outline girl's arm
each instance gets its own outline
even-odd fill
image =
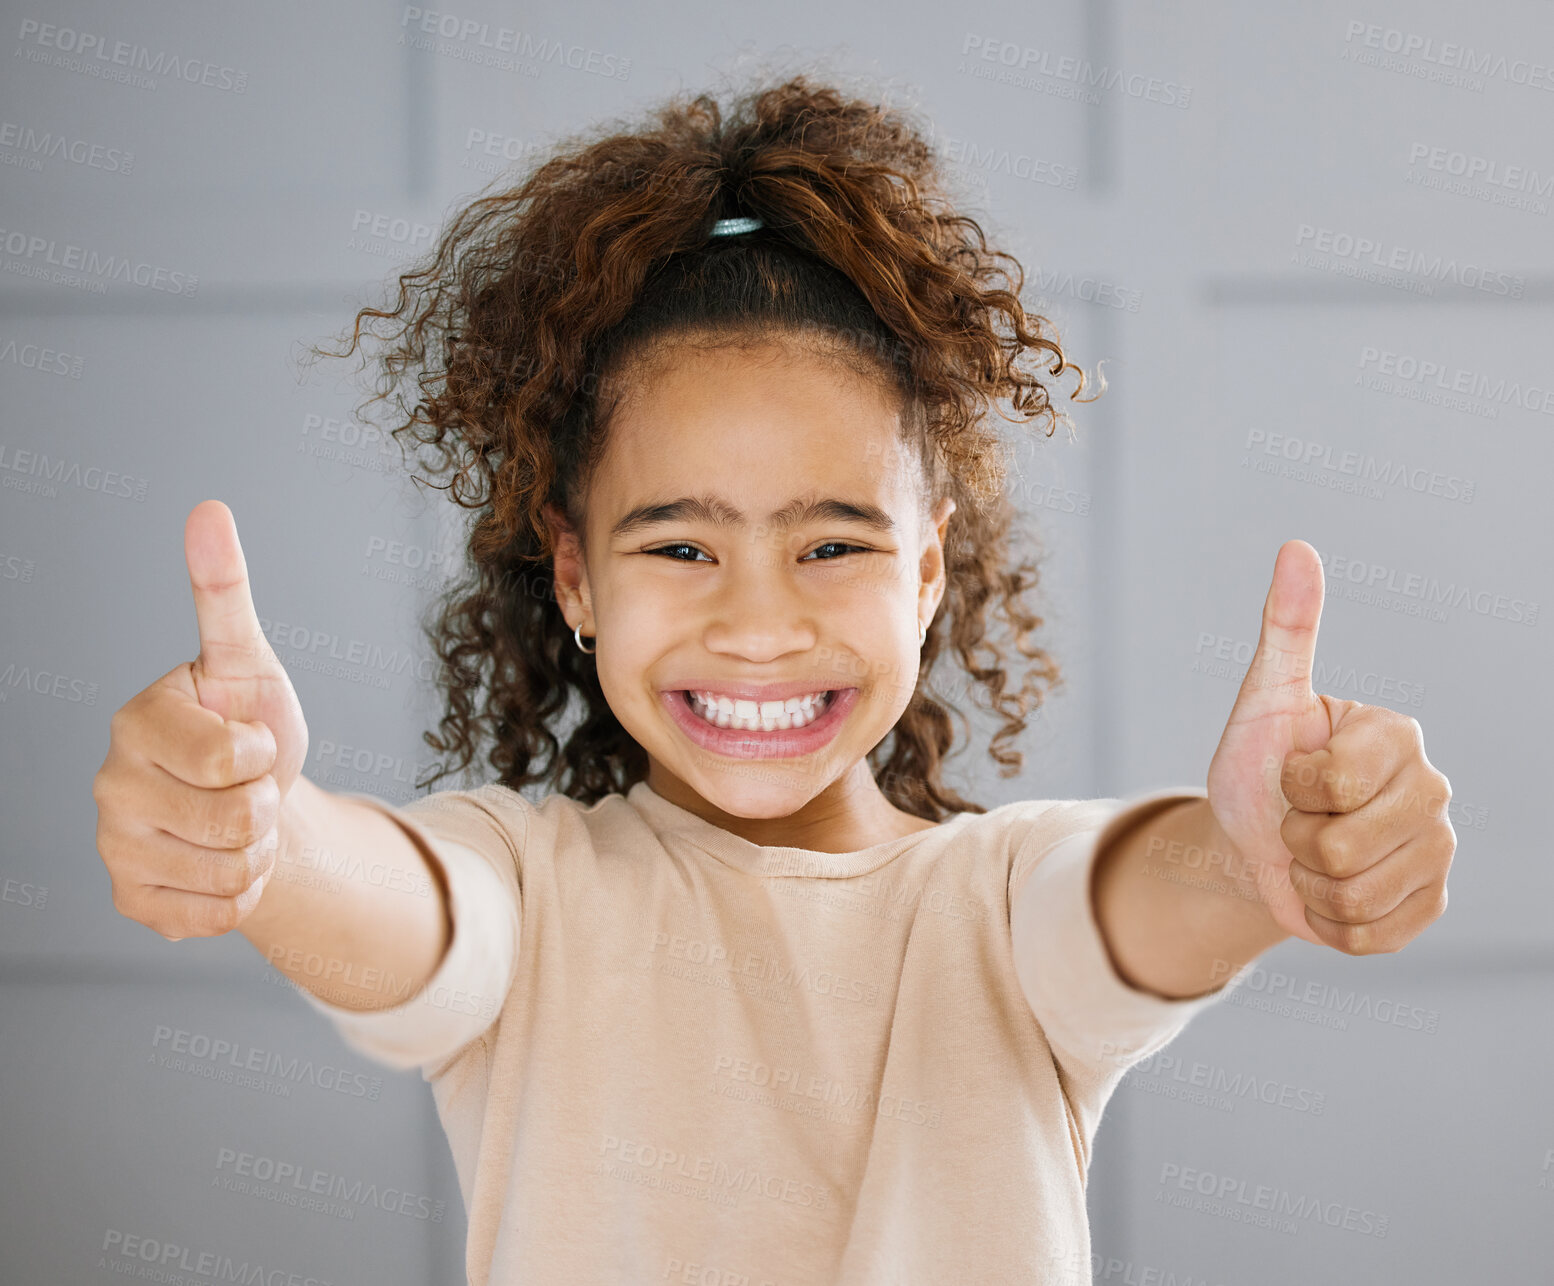
[[[1091,890],[1096,919],[1116,971],[1130,986],[1170,999],[1196,997],[1221,986],[1238,967],[1291,935],[1274,922],[1258,890],[1255,866],[1245,861],[1219,826],[1206,799],[1180,800],[1120,833],[1095,856]]]
[[[1446,814],[1451,784],[1426,758],[1419,722],[1387,708],[1316,694],[1310,686],[1325,586],[1321,558],[1308,543],[1291,539],[1278,550],[1258,645],[1208,770],[1205,799],[1175,805],[1110,840],[1096,856],[1092,892],[1097,921],[1118,973],[1136,986],[1172,999],[1198,995],[1225,982],[1253,957],[1290,935],[1353,955],[1397,951],[1442,915],[1456,839]]]
[[[446,955],[452,934],[447,883],[438,861],[423,851],[408,831],[373,806],[324,790],[300,776],[282,804],[276,864],[257,907],[238,925],[241,932],[278,971],[323,1000],[350,1010],[366,1011],[390,1008],[409,998],[431,978]]]

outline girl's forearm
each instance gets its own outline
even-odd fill
[[[1091,892],[1097,922],[1118,974],[1131,986],[1172,1000],[1202,995],[1222,985],[1236,968],[1291,935],[1274,923],[1258,891],[1255,867],[1242,859],[1218,823],[1205,798],[1182,802],[1155,814],[1116,837],[1096,859]],[[1219,859],[1202,863],[1209,876],[1171,857],[1194,852]]]
[[[277,970],[328,1003],[363,1011],[389,1008],[410,998],[432,977],[447,951],[452,931],[443,872],[403,827],[372,805],[327,791],[300,776],[283,803],[276,863],[258,906],[238,928]]]

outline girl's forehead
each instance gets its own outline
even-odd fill
[[[615,390],[619,398],[608,417],[605,450],[588,492],[589,527],[606,533],[631,512],[713,494],[754,524],[783,507],[821,497],[839,498],[892,515],[904,532],[919,501],[921,463],[915,450],[903,439],[900,394],[892,385],[797,344],[711,347],[697,344],[654,353],[649,360],[629,364]]]
[[[767,352],[752,362],[739,350],[691,351],[683,364],[655,363],[652,371],[637,378],[609,418],[604,470],[623,480],[651,476],[665,478],[715,469],[732,473],[753,468],[784,476],[843,471],[893,486],[909,452],[903,442],[899,395],[881,380],[867,378],[837,365],[788,351]]]
[[[842,423],[831,417],[807,417],[772,408],[748,415],[730,407],[702,416],[671,416],[658,423],[646,418],[620,423],[597,473],[590,507],[629,509],[657,496],[681,497],[716,491],[742,512],[761,517],[784,503],[809,495],[845,495],[889,510],[910,508],[916,497],[917,456],[902,439],[894,412],[855,416]]]

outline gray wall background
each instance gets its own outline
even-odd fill
[[[1026,774],[1010,783],[964,754],[956,780],[986,802],[1124,794],[1201,781],[1245,667],[1279,543],[1300,536],[1328,562],[1318,689],[1400,708],[1422,721],[1431,760],[1451,778],[1458,845],[1448,914],[1399,955],[1356,958],[1294,941],[1117,1091],[1100,1132],[1090,1191],[1098,1282],[1284,1283],[1537,1281],[1554,1258],[1554,1107],[1547,820],[1554,376],[1554,15],[1545,4],[1030,4],[914,5],[887,20],[865,5],[506,6],[462,0],[455,15],[604,57],[615,77],[534,58],[483,66],[474,39],[420,48],[395,3],[108,6],[5,4],[0,95],[0,481],[0,1094],[0,1277],[7,1282],[99,1282],[125,1263],[101,1251],[114,1231],[185,1245],[339,1283],[461,1281],[464,1216],[447,1146],[420,1076],[377,1068],[347,1049],[238,935],[170,944],[113,912],[90,793],[114,708],[198,648],[180,537],[189,509],[214,495],[235,511],[261,616],[312,635],[417,650],[419,613],[437,578],[386,558],[389,540],[425,553],[456,547],[440,498],[403,485],[396,452],[353,443],[347,363],[299,371],[300,346],[334,333],[463,198],[561,133],[774,63],[863,75],[929,114],[972,206],[1032,271],[1027,295],[1087,370],[1104,357],[1110,392],[1074,413],[1079,433],[1023,445],[1016,487],[1042,533],[1049,635],[1069,682],[1028,731]],[[416,672],[331,674],[302,648],[280,646],[309,717],[315,782],[407,800],[437,705]],[[348,1220],[222,1189],[223,1148],[316,1168],[443,1202],[437,1221],[361,1207]],[[1309,1219],[1267,1228],[1180,1204],[1173,1165],[1387,1217],[1384,1238]],[[56,282],[33,236],[199,279],[192,295],[102,275]],[[61,47],[85,36],[212,68],[208,85],[142,71],[140,84],[90,74],[115,65]],[[339,1070],[338,1090],[300,1072],[245,1085],[213,1074],[251,1056]],[[1366,590],[1373,568],[1399,585],[1467,586],[1487,610]],[[1409,479],[1363,485],[1321,462],[1351,451]],[[1377,280],[1352,271],[1399,248],[1428,262]],[[1476,290],[1430,272],[1435,259],[1505,275]],[[1076,99],[1068,58],[1124,77]],[[1531,624],[1494,612],[1494,595],[1540,605]],[[1183,1093],[1205,1077],[1275,1097]],[[222,1060],[173,1054],[188,1043],[229,1042]],[[65,477],[39,477],[25,452],[64,462]]]

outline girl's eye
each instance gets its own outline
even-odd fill
[[[693,546],[683,542],[673,544],[646,551],[650,554],[666,556],[676,561],[698,561],[693,558],[682,558],[670,552],[676,550],[691,550],[694,555],[704,552]]]
[[[861,547],[837,541],[831,541],[818,546],[812,553],[819,553],[823,550],[829,549],[859,552],[869,552]],[[822,558],[821,561],[831,561],[831,558]],[[806,554],[805,558],[810,557]]]
[[[646,551],[650,554],[663,556],[675,561],[700,561],[693,556],[704,553],[696,547],[684,542],[678,542]],[[810,554],[818,554],[826,550],[833,550],[857,552],[868,552],[866,548],[838,541],[830,541],[819,546]],[[692,557],[683,557],[673,551],[691,550]],[[822,558],[818,561],[833,561],[840,554]],[[809,560],[811,555],[807,555],[799,561]]]

